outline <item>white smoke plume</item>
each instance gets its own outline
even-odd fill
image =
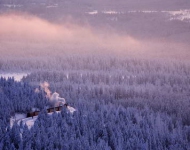
[[[77,110],[76,109],[70,106],[67,106],[67,109],[71,112],[69,113],[73,113]]]
[[[59,97],[59,94],[56,92],[55,91],[52,95],[50,100],[55,102],[55,105],[53,106],[57,106],[66,104],[66,100],[63,98]]]
[[[45,93],[46,91],[46,96],[49,100],[50,102],[54,104],[55,108],[57,106],[63,105],[62,106],[66,104],[66,102],[65,98],[61,98],[59,95],[59,93],[55,92],[52,94],[50,93],[52,93],[49,88],[49,83],[47,82],[43,82],[45,83],[41,83],[40,85],[43,90],[44,88]],[[76,110],[76,109],[70,106],[67,106],[67,108],[70,113],[74,113]]]
[[[43,90],[44,88],[44,90],[46,93],[46,97],[50,99],[51,99],[51,91],[49,89],[49,83],[47,82],[43,82],[45,83],[41,83],[40,85]]]

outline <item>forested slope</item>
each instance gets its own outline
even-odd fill
[[[28,76],[23,78],[21,82],[16,82],[12,79],[5,80],[2,77],[0,81],[1,107],[1,124],[0,145],[2,149],[82,149],[144,149],[169,149],[173,150],[186,149],[190,148],[190,128],[189,107],[190,103],[189,98],[189,89],[190,81],[189,76],[190,68],[188,63],[177,61],[162,61],[143,59],[111,57],[82,56],[74,55],[51,61],[51,67],[46,64],[35,64],[36,68],[32,69],[31,63],[24,63],[25,69],[30,68],[31,72]],[[49,105],[49,101],[44,90],[38,85],[45,81],[49,82],[51,91],[59,93],[61,97],[66,98],[66,101],[77,110],[74,114],[70,114],[67,109],[63,109],[60,114],[47,115],[43,108]],[[19,125],[15,123],[12,128],[8,127],[10,115],[14,112],[29,112],[34,106],[43,110],[32,128],[29,130],[26,125]],[[35,92],[37,87],[39,91]]]

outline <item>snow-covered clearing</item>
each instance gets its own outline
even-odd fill
[[[29,129],[34,125],[34,123],[38,117],[39,116],[35,116],[32,118],[33,117],[26,118],[26,114],[22,114],[16,113],[15,116],[10,118],[10,126],[12,127],[15,121],[19,124],[20,124],[22,120],[23,124],[26,124],[27,125]]]
[[[190,22],[190,10],[180,10],[178,11],[166,11],[171,17],[170,16],[170,20],[175,20],[186,21]]]
[[[21,81],[22,78],[27,76],[29,73],[0,73],[0,77],[6,78],[6,79],[14,77],[15,81]]]
[[[18,7],[22,7],[24,5],[19,5],[9,4],[5,4],[2,6],[10,8],[12,7],[14,8]]]
[[[168,11],[163,10],[163,11],[146,10],[133,10],[125,12],[121,12],[113,10],[109,10],[99,11],[95,10],[90,12],[86,12],[87,14],[92,15],[104,14],[111,15],[119,15],[123,14],[136,13],[142,13],[146,14],[159,13],[163,13],[167,15],[169,15],[169,19],[170,21],[174,20],[178,20],[183,21],[190,22],[190,9],[186,9],[182,10]]]
[[[10,126],[12,127],[15,121],[19,124],[20,124],[22,120],[23,124],[26,124],[27,125],[29,129],[33,126],[38,117],[39,116],[30,117],[26,118],[26,114],[24,114],[16,113],[15,116],[10,118]],[[73,114],[76,110],[76,109],[70,106],[67,106],[68,113],[69,113]],[[50,112],[52,113],[48,113],[48,115],[51,115],[55,112]],[[60,113],[62,111],[55,111],[56,113]]]

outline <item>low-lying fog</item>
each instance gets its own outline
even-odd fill
[[[166,57],[177,58],[181,57],[185,58],[189,58],[189,51],[188,53],[189,45],[186,43],[173,41],[170,39],[157,37],[153,38],[139,38],[130,34],[123,33],[123,34],[118,33],[117,30],[107,25],[101,28],[97,28],[87,23],[83,24],[77,23],[73,20],[65,21],[61,23],[53,23],[35,16],[27,14],[19,13],[10,13],[8,14],[2,14],[0,17],[0,45],[1,59],[14,57],[14,58],[19,57],[25,58],[33,57],[52,56],[57,55],[61,56],[62,54],[67,52],[76,53],[87,53],[85,52],[95,53],[99,52],[100,53],[108,52],[110,54],[138,55],[146,57]],[[154,30],[160,30],[159,28]]]

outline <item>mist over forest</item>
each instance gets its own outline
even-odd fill
[[[1,27],[0,31],[1,47],[2,53],[9,57],[11,52],[12,53],[20,55],[28,55],[30,58],[31,53],[38,56],[39,53],[51,55],[59,55],[66,52],[74,53],[79,52],[101,53],[108,52],[108,54],[115,53],[123,55],[138,54],[142,57],[150,56],[151,57],[162,57],[182,59],[189,59],[189,55],[188,51],[190,42],[188,10],[189,2],[185,0],[181,1],[172,1],[168,0],[164,2],[162,0],[154,1],[147,0],[143,1],[106,1],[102,2],[98,1],[66,1],[30,1],[26,2],[18,0],[8,1],[1,1],[1,15],[0,19]],[[180,9],[185,11],[180,14]],[[182,21],[179,17],[184,17]],[[184,16],[180,16],[182,13]],[[4,58],[4,55],[0,55]],[[93,12],[98,12],[94,14]]]
[[[33,149],[38,150],[44,149],[69,150],[75,149],[84,150],[185,150],[190,149],[190,39],[190,0],[184,0],[56,0],[0,0],[0,150],[16,149],[23,150]]]

